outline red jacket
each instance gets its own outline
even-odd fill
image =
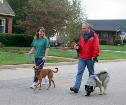
[[[79,44],[79,58],[88,59],[92,59],[93,56],[97,57],[98,55],[99,57],[100,49],[99,43],[99,39],[97,35],[97,34],[92,31],[89,33],[89,36],[87,40],[86,39],[86,43],[82,34],[80,37]]]

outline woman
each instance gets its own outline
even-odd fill
[[[40,66],[43,70],[44,62],[42,61],[45,61],[47,57],[49,51],[49,47],[50,47],[49,41],[45,36],[45,29],[43,27],[39,27],[37,30],[37,33],[36,31],[35,37],[31,45],[32,47],[31,51],[29,52],[30,56],[34,51],[34,54],[36,66]],[[35,74],[33,82],[31,86],[30,87],[30,88],[34,88],[38,81],[37,77],[36,79],[36,74]],[[46,76],[44,79],[43,84],[47,84],[48,77]]]

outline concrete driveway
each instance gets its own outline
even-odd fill
[[[63,65],[57,64],[49,66],[50,65],[43,67],[46,68],[50,68],[54,70],[56,66],[57,67],[59,68],[59,72],[55,74],[53,80],[55,81],[56,87],[57,88],[53,88],[53,83],[52,85],[50,89],[51,90],[46,90],[46,89],[48,85],[42,85],[42,90],[37,89],[36,91],[32,91],[34,90],[29,88],[32,82],[34,74],[34,69],[33,71],[32,67],[27,68],[23,68],[3,69],[0,70],[0,105],[126,105],[126,91],[125,93],[126,85],[126,61],[124,60],[125,61],[120,60],[120,61],[99,62],[95,64],[95,72],[97,73],[104,67],[108,69],[110,77],[110,82],[108,86],[107,94],[105,95],[99,95],[99,88],[96,88],[94,92],[88,97],[85,96],[85,93],[84,86],[88,78],[88,73],[87,68],[85,71],[80,89],[78,93],[71,92],[69,88],[74,85],[77,71],[77,64],[75,63],[68,65]]]

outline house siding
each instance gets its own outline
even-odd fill
[[[113,45],[114,41],[113,36],[111,32],[109,32],[109,39],[107,41],[108,46],[109,45]]]
[[[12,33],[12,24],[13,18],[15,15],[14,11],[12,9],[8,3],[7,0],[3,0],[3,3],[0,3],[0,18],[5,19],[5,27],[3,32],[6,33]]]

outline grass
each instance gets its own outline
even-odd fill
[[[100,60],[108,60],[121,59],[126,59],[126,53],[120,52],[106,51],[100,51],[100,56],[97,58]]]
[[[116,46],[112,45],[114,46],[106,45],[100,45],[100,49],[103,50],[113,50],[126,51],[126,46]]]
[[[49,50],[49,54],[47,55],[52,56],[65,57],[69,58],[74,57],[76,57],[77,53],[76,55],[76,52],[67,51],[65,50],[61,50],[56,48],[52,48],[52,46]],[[6,47],[2,50],[0,50],[0,52],[6,52],[17,53],[21,53],[19,51],[23,50],[26,51],[30,51],[31,49],[31,47]],[[66,53],[67,53],[67,54],[66,55]]]
[[[6,47],[2,50],[0,50],[0,65],[10,65],[14,64],[12,65],[23,64],[29,64],[33,63],[30,61],[34,61],[34,57],[32,54],[31,59],[30,59],[28,55],[29,54],[23,54],[19,52],[21,50],[30,51],[31,47],[25,47],[27,48],[21,47],[22,48],[14,47]],[[58,49],[50,48],[49,55],[50,56],[57,56],[61,57],[59,56],[62,55],[62,57],[74,57],[74,54],[76,57],[76,52],[73,52],[73,55],[72,52],[62,51]],[[61,58],[53,58],[49,57],[46,59],[46,63],[51,63],[66,62],[73,62],[73,60],[70,60]],[[69,54],[66,54],[67,53]]]
[[[32,64],[32,62],[30,61],[34,61],[34,56],[32,55],[31,59],[29,58],[28,54],[20,54],[16,53],[4,52],[0,52],[0,65],[10,65],[14,64],[12,65],[23,64]],[[60,58],[61,59],[54,58],[50,58],[50,57],[46,59],[46,63],[50,63],[65,62],[73,62],[73,60],[64,59]]]
[[[33,62],[31,62],[29,57],[28,54],[24,54],[19,51],[23,50],[26,51],[30,51],[31,47],[5,47],[4,49],[0,50],[0,65],[10,65],[14,64],[12,65],[23,64],[30,64]],[[106,49],[107,50],[120,50],[121,48],[121,46],[115,46],[101,45],[100,47],[101,51],[100,52],[100,56],[97,58],[100,60],[106,60],[121,59],[126,59],[126,53],[120,52],[106,51],[102,51]],[[76,51],[73,52],[59,49],[54,48],[50,48],[49,53],[48,55],[51,56],[56,56],[70,58],[75,58],[77,55]],[[50,63],[65,62],[73,62],[73,60],[71,60],[60,58],[57,59],[57,58],[48,57],[46,61],[46,63]],[[123,46],[123,51],[126,51],[126,46]],[[31,60],[34,61],[34,57],[33,54]]]
[[[26,64],[24,63],[28,64],[31,63],[27,56],[29,55],[23,54],[14,53],[8,52],[0,52],[0,65],[7,65],[14,64],[12,65],[19,64]]]

